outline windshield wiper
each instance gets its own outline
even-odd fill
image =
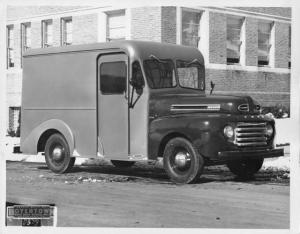
[[[167,63],[167,61],[163,61],[154,55],[151,54],[149,57],[152,59],[156,60],[162,63]]]

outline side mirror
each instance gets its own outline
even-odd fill
[[[138,62],[134,62],[133,65],[132,73],[132,77],[130,81],[129,80],[129,84],[133,87],[132,90],[130,104],[129,103],[130,108],[133,108],[135,104],[143,93],[143,89],[145,85],[143,77],[142,71]],[[135,90],[137,97],[135,101],[133,101],[134,91]]]
[[[143,89],[145,84],[144,81],[142,72],[140,68],[140,67],[135,64],[137,66],[134,66],[133,70],[133,74],[131,79],[129,83],[131,84],[134,89],[136,89],[137,94],[141,93]]]
[[[143,88],[137,88],[136,91],[137,95],[140,95],[138,96],[142,95],[143,91]]]

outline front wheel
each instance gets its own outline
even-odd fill
[[[170,140],[167,144],[164,151],[163,160],[164,164],[164,168],[167,173],[172,181],[176,183],[192,183],[196,181],[202,173],[204,165],[204,161],[202,157],[189,141],[184,138],[178,137]]]
[[[231,161],[227,163],[227,166],[231,172],[241,178],[246,179],[252,178],[254,174],[258,172],[261,168],[263,164],[264,160],[263,158],[259,159],[250,159],[238,161]]]
[[[64,137],[60,134],[57,133],[50,136],[46,143],[45,150],[45,158],[48,168],[54,172],[60,174],[67,172],[72,168],[75,162],[75,157],[71,157],[70,152],[69,146],[67,142]]]

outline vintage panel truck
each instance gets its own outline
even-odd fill
[[[241,177],[250,177],[261,168],[264,158],[283,156],[283,150],[274,148],[273,141],[275,134],[274,120],[260,113],[260,106],[249,96],[219,96],[206,93],[204,60],[200,51],[195,48],[170,44],[136,41],[119,41],[115,42],[68,46],[57,48],[32,49],[24,54],[21,119],[21,152],[28,154],[44,153],[47,165],[54,173],[64,173],[72,168],[76,157],[105,157],[118,167],[131,166],[137,161],[162,159],[164,167],[171,180],[176,183],[192,183],[201,175],[204,165],[226,164],[233,173]]]

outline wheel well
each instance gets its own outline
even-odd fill
[[[186,136],[184,134],[175,132],[176,133],[171,133],[165,136],[162,140],[159,146],[158,153],[158,157],[162,157],[163,155],[166,144],[172,139],[177,137],[181,137],[186,139],[190,141],[190,139]]]
[[[44,152],[45,147],[46,143],[50,136],[54,134],[54,133],[58,133],[62,134],[60,132],[55,129],[49,129],[43,133],[40,137],[37,145],[37,152]]]

